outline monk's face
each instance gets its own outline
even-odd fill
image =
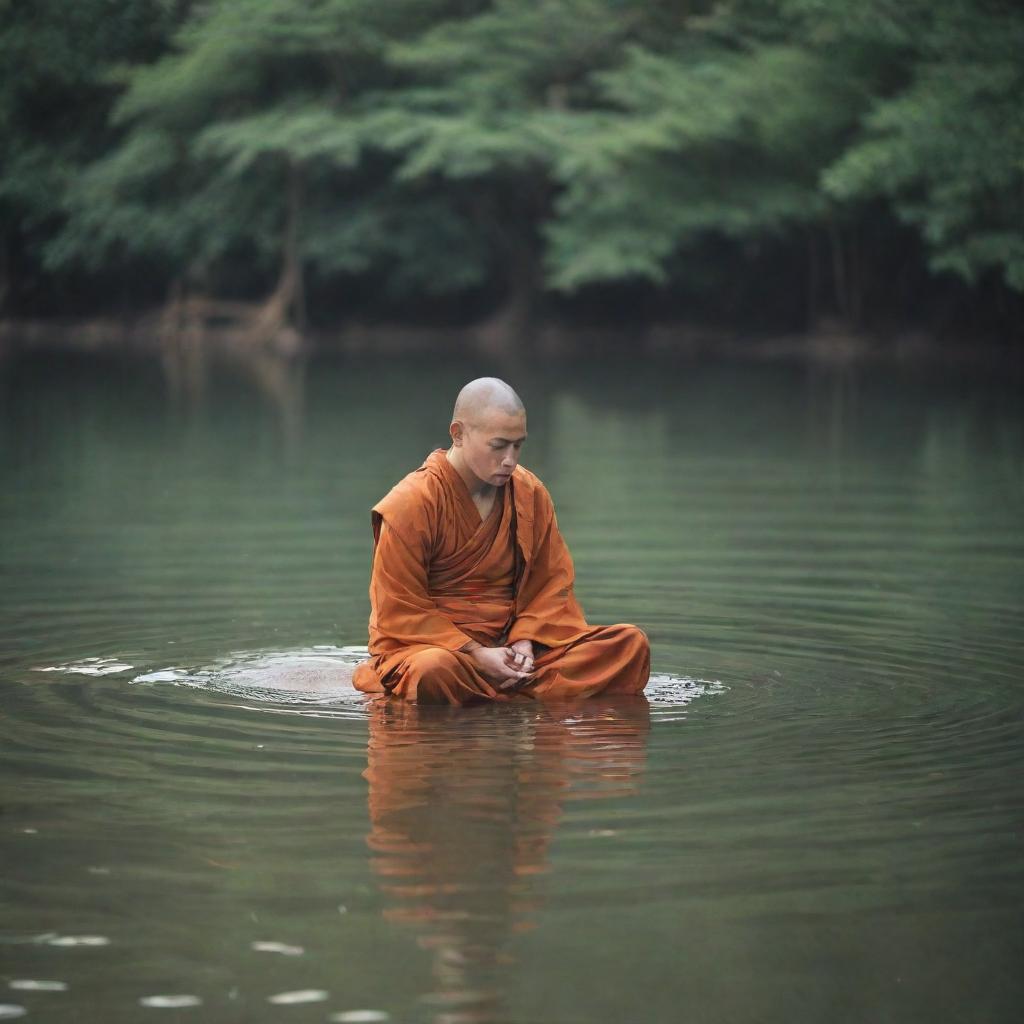
[[[494,486],[501,486],[507,482],[518,463],[521,449],[527,434],[525,413],[511,414],[498,410],[483,410],[473,421],[462,424],[461,437],[462,458],[465,464],[481,482]],[[453,438],[455,438],[457,424],[453,424]]]

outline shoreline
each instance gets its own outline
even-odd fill
[[[1024,364],[1024,347],[990,338],[951,340],[919,328],[870,330],[848,327],[836,321],[823,321],[817,328],[801,332],[758,334],[682,322],[645,323],[632,330],[616,327],[590,327],[545,320],[518,334],[495,335],[489,325],[425,327],[399,323],[354,323],[334,329],[316,328],[301,334],[288,325],[269,337],[234,325],[209,325],[170,329],[158,314],[131,318],[27,319],[0,320],[0,358],[26,353],[59,352],[104,355],[165,356],[171,351],[291,360],[300,356],[338,355],[351,357],[370,356],[462,355],[512,359],[520,357],[552,358],[636,356],[642,358],[722,359],[767,362],[802,361],[824,364],[876,363]]]

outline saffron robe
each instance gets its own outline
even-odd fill
[[[649,644],[635,625],[590,626],[573,594],[574,572],[571,557],[558,529],[550,495],[537,477],[520,466],[497,494],[490,515],[483,521],[462,479],[440,448],[373,507],[371,518],[375,547],[370,589],[369,660],[356,668],[352,681],[358,690],[427,703],[465,704],[480,701],[532,698],[565,699],[605,693],[634,694],[642,691],[649,677]],[[463,648],[471,641],[494,647],[523,639],[534,642],[535,670],[530,681],[516,691],[503,691],[480,671]]]

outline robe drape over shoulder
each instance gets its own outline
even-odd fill
[[[649,674],[649,650],[645,635],[634,626],[589,626],[573,593],[574,573],[571,557],[559,531],[550,495],[537,477],[520,466],[498,491],[491,513],[482,520],[467,487],[442,450],[437,450],[372,508],[371,518],[375,547],[370,589],[369,661],[358,667],[353,680],[359,690],[426,702],[457,704],[514,697],[580,697],[602,692],[635,693],[642,691]],[[535,646],[534,678],[515,694],[505,693],[482,674],[463,648],[472,641],[491,647],[520,640],[531,640]]]

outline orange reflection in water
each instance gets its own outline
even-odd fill
[[[447,709],[381,701],[371,707],[367,769],[371,864],[388,904],[384,916],[415,930],[420,947],[430,952],[434,989],[420,998],[435,1010],[437,1024],[482,1024],[502,1019],[503,994],[514,958],[507,949],[510,937],[533,927],[543,897],[536,876],[549,870],[548,849],[565,803],[572,800],[628,797],[636,792],[645,765],[650,719],[647,699],[618,697],[555,706],[514,704],[472,709]]]

